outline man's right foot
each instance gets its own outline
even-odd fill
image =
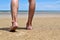
[[[16,32],[17,26],[13,26],[15,27],[11,26],[10,31],[11,32]]]
[[[18,24],[16,22],[12,23],[12,26],[10,28],[10,32],[16,32],[14,31],[18,28]]]

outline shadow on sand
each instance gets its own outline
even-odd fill
[[[10,28],[6,27],[2,27],[1,29],[0,27],[0,30],[9,31]],[[24,27],[19,27],[16,29],[21,30],[26,30],[26,28]]]

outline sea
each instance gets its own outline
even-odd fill
[[[60,11],[58,10],[37,10],[36,12],[35,10],[35,15],[42,16],[59,16],[60,18]],[[11,15],[11,10],[0,10],[0,17],[3,15],[9,15],[7,16]],[[28,13],[28,11],[26,10],[18,10],[18,15],[27,15]]]

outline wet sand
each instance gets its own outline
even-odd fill
[[[1,14],[2,16],[0,17],[0,40],[60,40],[60,15],[51,15],[49,16],[49,15],[45,15],[45,16],[41,14],[41,16],[40,15],[35,15],[33,19],[33,29],[32,30],[27,30],[25,29],[26,27],[25,27],[26,25],[25,25],[27,21],[27,15],[23,15],[22,14],[18,16],[18,24],[19,24],[19,28],[16,31],[18,31],[13,33],[12,32],[9,32],[8,28],[9,29],[9,27],[11,26],[11,15],[5,15],[5,14],[4,15],[3,14]],[[4,16],[5,15],[5,16]]]

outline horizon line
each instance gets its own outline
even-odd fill
[[[51,12],[55,11],[58,11],[59,13],[60,10],[35,10],[35,12],[44,12],[42,11],[47,12],[53,11]],[[10,12],[12,10],[0,10],[0,12]],[[28,12],[28,10],[18,10],[18,12]]]

